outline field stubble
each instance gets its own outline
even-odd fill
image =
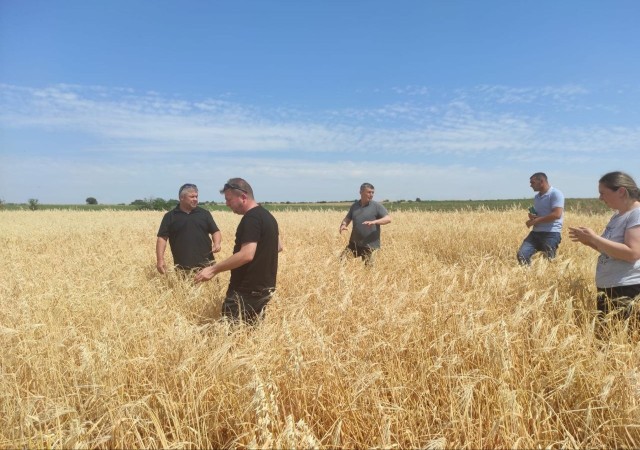
[[[336,233],[345,211],[276,212],[285,248],[280,258],[278,290],[264,321],[255,329],[231,328],[217,319],[229,274],[198,287],[172,273],[162,277],[155,271],[155,236],[162,212],[0,211],[0,447],[152,448],[213,447],[342,447],[427,448],[640,447],[639,419],[638,346],[621,324],[612,327],[610,341],[596,340],[593,321],[595,252],[564,239],[554,263],[538,258],[529,270],[515,263],[515,252],[526,233],[522,211],[396,212],[392,224],[383,227],[383,248],[371,269],[354,260],[338,260],[347,238]],[[217,212],[214,216],[223,233],[222,259],[230,254],[239,216]],[[581,215],[567,214],[566,223],[603,229],[608,215]]]

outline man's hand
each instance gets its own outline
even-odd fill
[[[166,274],[166,265],[164,261],[165,260],[162,260],[157,262],[157,269],[160,274]]]
[[[215,275],[214,265],[213,265],[206,267],[199,271],[195,276],[194,281],[197,283],[208,281],[212,279]]]
[[[528,219],[525,223],[527,227],[528,228],[533,227],[531,226],[535,225],[535,219],[537,219],[539,217],[535,214],[528,213]]]

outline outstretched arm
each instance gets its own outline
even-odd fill
[[[391,223],[391,215],[387,215],[383,217],[372,221],[366,221],[362,223],[365,225],[370,226],[381,225],[385,225]]]
[[[236,253],[235,253],[228,258],[218,263],[204,268],[197,273],[195,277],[195,283],[208,281],[221,272],[232,270],[250,262],[254,259],[257,246],[257,242],[249,242],[242,245],[241,249]]]

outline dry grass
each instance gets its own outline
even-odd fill
[[[198,287],[171,274],[164,278],[155,272],[154,245],[161,212],[9,212],[0,213],[0,446],[4,448],[79,448],[328,447],[441,448],[640,447],[638,347],[622,323],[611,327],[611,338],[604,343],[595,339],[593,318],[595,253],[564,239],[556,262],[537,259],[530,270],[518,267],[514,254],[526,232],[521,211],[432,213],[400,211],[383,231],[383,250],[370,270],[355,260],[340,262],[337,257],[347,238],[336,233],[344,212],[277,212],[286,250],[281,254],[278,292],[263,323],[255,329],[231,329],[217,318],[228,276]],[[222,258],[230,253],[238,215],[216,213],[224,237]],[[608,216],[571,214],[566,222],[602,229]]]

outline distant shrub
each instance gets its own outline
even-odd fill
[[[98,203],[97,199],[93,197],[89,197],[86,199],[86,203],[89,205],[97,205]]]
[[[143,200],[136,200],[130,204],[133,206],[136,206],[138,210],[150,210],[163,211],[171,209],[175,207],[178,202],[177,200],[165,200],[161,198],[155,198],[151,197]]]
[[[39,200],[34,198],[30,198],[29,200],[28,198],[29,209],[33,211],[37,210],[39,206]]]

